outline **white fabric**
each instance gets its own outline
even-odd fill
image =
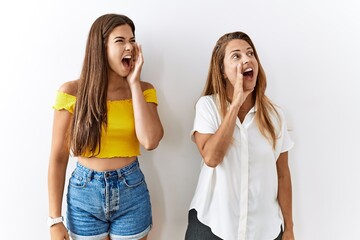
[[[292,148],[293,144],[287,130],[283,112],[277,108],[281,119],[281,125],[274,119],[278,136],[275,151],[270,143],[260,132],[254,118],[256,109],[252,108],[242,123],[237,119],[232,142],[222,162],[215,168],[209,167],[202,162],[198,183],[190,208],[196,210],[200,221],[211,228],[214,234],[225,240],[267,240],[274,239],[279,235],[282,218],[277,198],[278,183],[276,165],[276,161],[281,153],[287,151]],[[221,124],[221,118],[215,103],[215,96],[202,96],[197,103],[193,129],[191,133],[192,138],[195,131],[205,134],[214,134]]]

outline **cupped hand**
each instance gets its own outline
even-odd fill
[[[138,82],[140,82],[140,77],[142,68],[144,61],[141,44],[135,43],[134,46],[133,62],[132,63],[131,70],[127,77],[127,81],[131,84]]]
[[[234,85],[234,89],[232,102],[237,103],[238,103],[240,107],[244,102],[248,96],[254,89],[244,90],[243,83],[243,64],[241,63],[239,63],[236,68],[236,79]]]

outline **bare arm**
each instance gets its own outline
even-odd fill
[[[143,57],[141,47],[137,44],[137,56],[134,68],[132,72],[128,75],[128,80],[132,95],[135,123],[135,128],[137,137],[141,145],[145,147],[148,151],[156,148],[162,138],[164,133],[163,129],[157,110],[157,105],[153,103],[147,103],[144,98],[140,80],[141,69],[143,64]]]
[[[49,165],[48,172],[48,186],[49,208],[49,216],[54,218],[57,217],[62,216],[62,211],[61,213],[66,171],[69,157],[69,151],[66,142],[66,134],[69,128],[71,119],[71,114],[64,110],[59,111],[55,111],[54,116],[52,138],[52,142]],[[67,231],[63,223],[58,223],[60,224],[53,225],[50,230],[52,240],[62,239],[69,239]]]
[[[288,152],[284,152],[280,154],[280,155],[277,161],[278,185],[278,199],[284,220],[285,227],[283,236],[282,240],[294,240],[293,226],[292,209],[292,194],[291,177],[289,168],[288,163]]]
[[[210,167],[216,167],[223,159],[231,142],[236,122],[240,108],[246,99],[253,90],[244,91],[243,87],[243,83],[242,64],[238,64],[236,69],[237,73],[237,77],[234,84],[233,89],[233,94],[232,101],[230,105],[229,109],[224,118],[217,131],[213,134],[202,134],[196,131],[194,134],[195,141],[200,152],[203,158],[205,163]]]
[[[234,130],[238,112],[238,107],[234,106],[231,106],[224,119],[217,131],[213,134],[204,134],[197,132],[194,133],[195,142],[204,161],[207,166],[215,168],[219,163],[221,163],[232,140]]]

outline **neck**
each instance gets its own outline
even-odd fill
[[[122,77],[110,71],[109,70],[108,77],[108,90],[112,91],[117,90],[123,88],[128,88],[128,83],[126,77]]]
[[[252,108],[254,106],[255,102],[254,98],[253,93],[250,93],[247,97],[242,105],[241,109],[242,108]]]
[[[239,111],[249,111],[255,104],[254,93],[250,93],[245,100],[241,106]],[[233,89],[228,89],[227,92],[227,98],[229,102],[232,102],[233,93]]]

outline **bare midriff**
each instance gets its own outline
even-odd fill
[[[120,169],[130,164],[136,160],[136,156],[132,156],[134,157],[124,157],[104,158],[99,158],[93,157],[89,158],[83,157],[78,157],[78,160],[80,164],[87,168],[92,169],[92,170],[101,172],[104,171],[110,171]]]

